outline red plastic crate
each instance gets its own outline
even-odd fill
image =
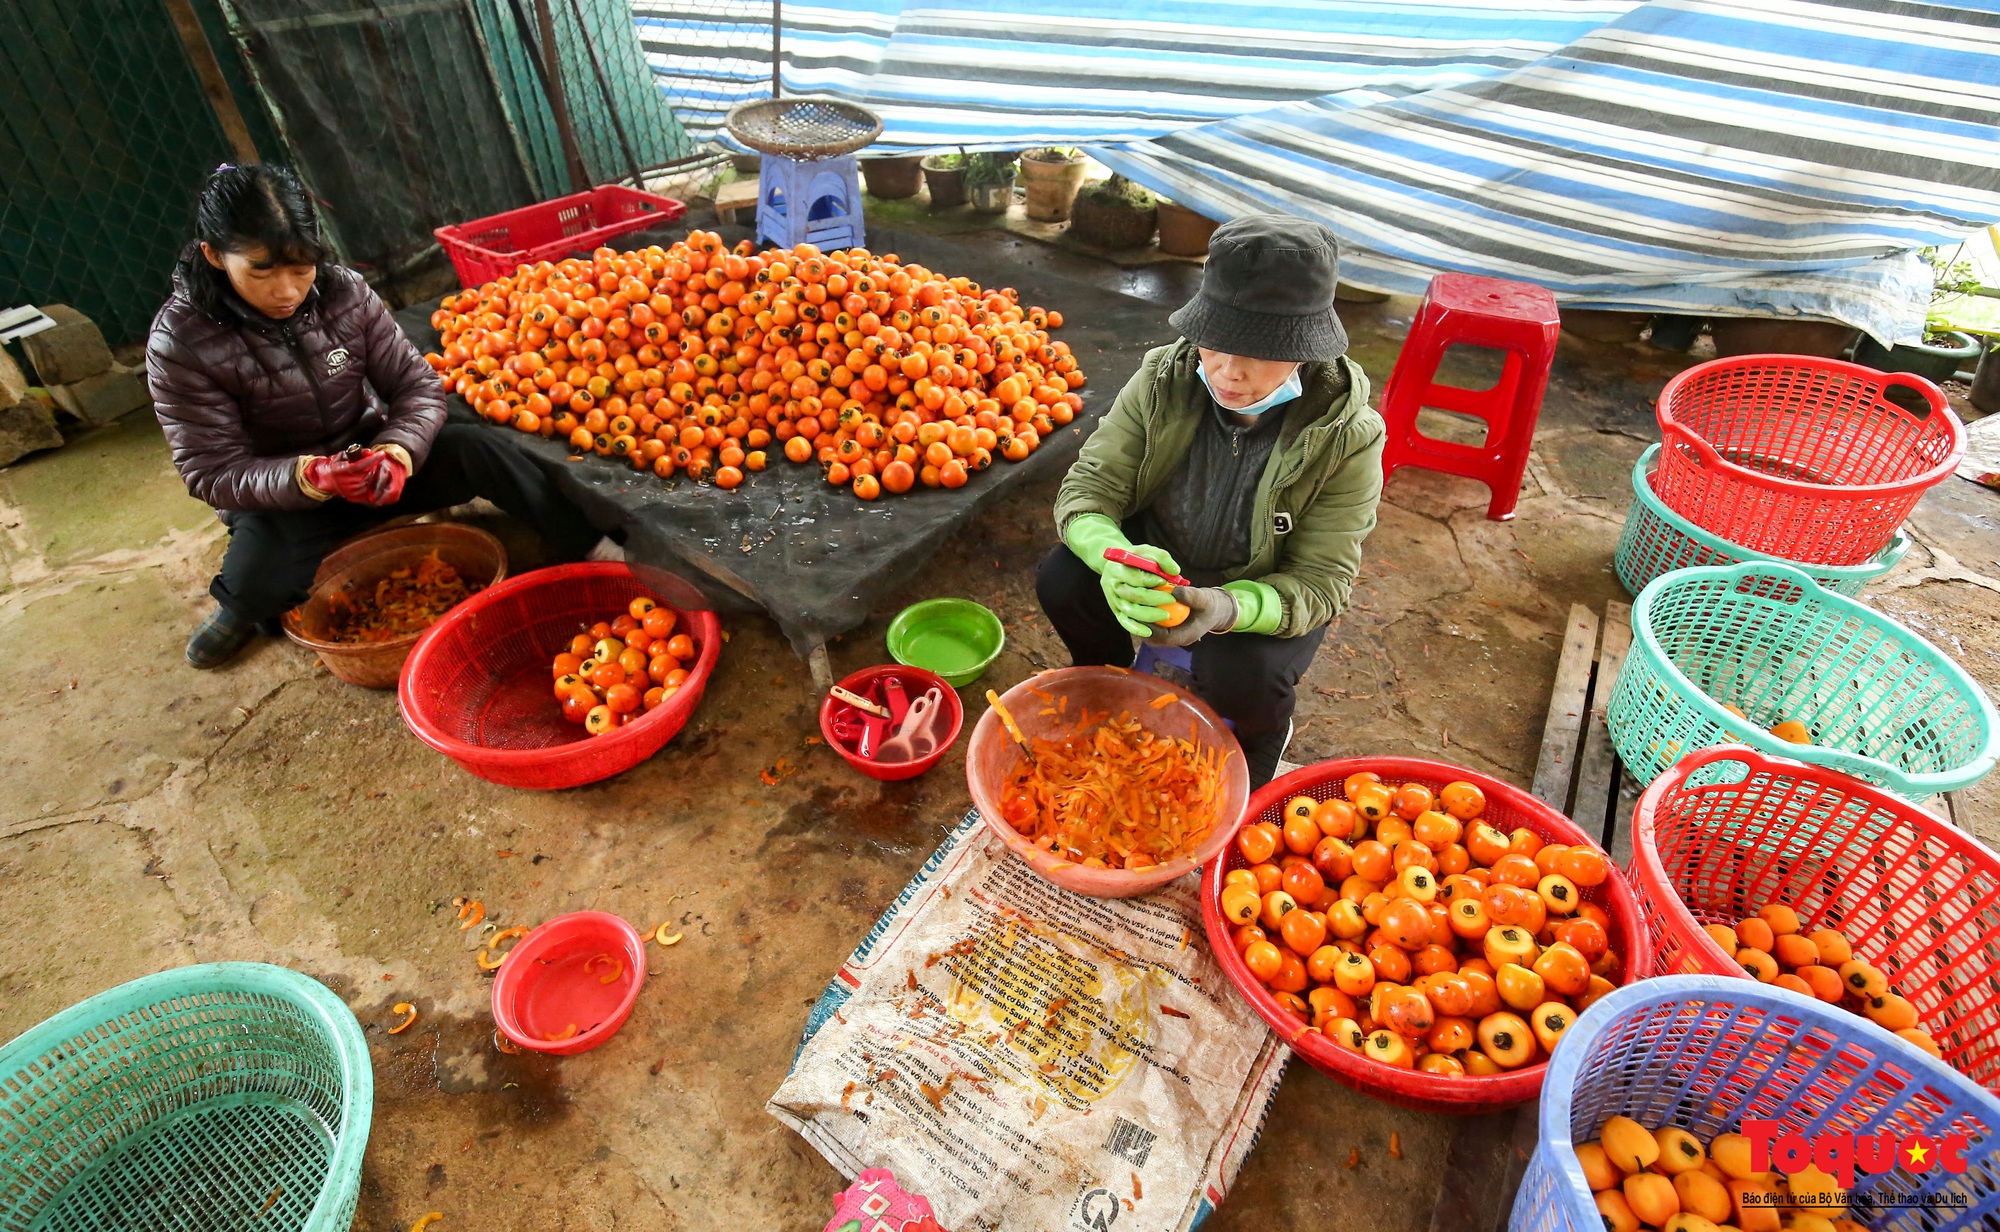
[[[414,735],[476,776],[507,786],[546,790],[574,787],[619,774],[651,756],[681,730],[700,700],[719,656],[722,632],[713,611],[680,611],[678,628],[694,641],[697,658],[678,694],[609,733],[593,737],[563,718],[552,691],[551,660],[591,623],[616,617],[637,596],[654,597],[623,562],[588,562],[543,568],[505,580],[453,608],[421,637],[405,663],[398,685],[401,710]]]
[[[589,251],[622,234],[685,218],[687,209],[681,201],[615,184],[554,199],[470,222],[436,228],[434,234],[452,261],[464,287],[472,287],[511,274],[519,265],[559,259],[580,251]]]

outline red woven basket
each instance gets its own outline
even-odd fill
[[[633,598],[652,595],[622,562],[566,564],[521,575],[481,592],[452,610],[421,638],[405,663],[397,689],[405,722],[419,738],[477,776],[503,785],[535,789],[567,789],[613,776],[648,758],[680,731],[698,703],[720,652],[720,626],[712,611],[681,612],[677,632],[686,632],[696,645],[697,659],[681,689],[664,703],[603,736],[593,737],[563,718],[552,691],[551,662],[575,634],[625,611]]]
[[[433,232],[453,264],[463,286],[471,287],[512,274],[520,265],[561,259],[577,252],[586,252],[622,234],[685,218],[686,206],[677,200],[615,184],[561,197],[474,221],[436,228]]]
[[[1371,1060],[1336,1043],[1286,1013],[1244,963],[1231,938],[1220,907],[1224,878],[1231,869],[1247,866],[1235,841],[1229,842],[1222,855],[1203,868],[1202,909],[1206,934],[1220,965],[1260,1017],[1309,1064],[1355,1090],[1390,1103],[1424,1112],[1464,1114],[1491,1112],[1519,1105],[1539,1095],[1547,1061],[1494,1076],[1451,1076],[1397,1069]],[[1345,778],[1360,771],[1373,771],[1390,783],[1418,782],[1436,790],[1453,781],[1472,782],[1486,794],[1485,821],[1506,832],[1524,826],[1548,842],[1602,848],[1565,816],[1518,787],[1483,774],[1440,762],[1411,758],[1379,757],[1330,760],[1301,768],[1270,782],[1251,797],[1241,825],[1282,820],[1282,808],[1300,794],[1322,801],[1340,794]],[[1639,904],[1616,868],[1603,884],[1583,892],[1583,898],[1600,906],[1609,917],[1614,949],[1625,957],[1616,984],[1624,985],[1649,975],[1652,952]]]
[[[2000,1095],[2000,859],[1970,836],[1896,796],[1833,771],[1727,744],[1692,753],[1649,785],[1635,812],[1634,849],[1628,873],[1648,918],[1658,974],[1702,973],[1750,978],[1701,928],[1709,923],[1730,924],[1773,901],[1792,907],[1806,930],[1834,927],[1854,941],[1857,954],[1883,970],[1895,991],[1912,1002],[1949,1064]]]
[[[1698,364],[1668,381],[1656,405],[1664,443],[1652,490],[1675,512],[1735,545],[1793,561],[1840,566],[1863,564],[1886,548],[1923,493],[1953,471],[1967,446],[1964,428],[1935,384],[1908,373],[1886,373],[1838,360],[1788,355],[1747,355]],[[1912,391],[1927,409],[1919,416],[1887,397],[1896,387]]]

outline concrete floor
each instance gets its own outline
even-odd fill
[[[761,1109],[789,1063],[804,1014],[838,964],[967,804],[960,755],[908,785],[863,781],[810,738],[817,730],[806,671],[766,619],[735,619],[717,677],[686,733],[654,759],[615,780],[560,795],[509,791],[466,776],[407,734],[391,695],[345,687],[290,644],[264,641],[227,670],[196,674],[180,658],[223,544],[221,527],[176,481],[154,421],[141,415],[0,472],[0,654],[15,666],[0,689],[0,933],[0,1039],[115,983],[179,964],[233,958],[286,964],[323,980],[368,1027],[378,1096],[356,1228],[387,1232],[437,1209],[453,1229],[821,1228],[841,1178]],[[1354,604],[1304,682],[1294,761],[1357,753],[1437,755],[1524,783],[1530,777],[1568,605],[1624,598],[1610,569],[1634,460],[1655,433],[1649,400],[1686,357],[1564,338],[1517,521],[1488,523],[1478,485],[1406,470],[1391,482]],[[1452,1122],[1370,1102],[1295,1064],[1259,1146],[1211,1229],[1307,1227],[1338,1210],[1354,1228],[1426,1228]],[[574,1060],[502,1056],[491,1047],[487,984],[443,902],[473,894],[507,925],[590,906],[649,926],[671,915],[688,941],[655,957],[637,1013],[615,1040]],[[2000,581],[1995,496],[1953,479],[1929,496],[1914,524],[1923,543],[1872,598],[1950,649],[1989,688],[2000,692]],[[1033,602],[1032,565],[1049,544],[1052,484],[1005,500],[870,624],[833,647],[838,671],[882,660],[885,617],[926,594],[964,594],[998,609],[1010,627],[1007,652],[982,684],[1001,687],[1066,659]],[[1132,294],[1178,303],[1195,275],[1185,264],[1122,269],[990,231],[961,237]],[[1414,302],[1346,307],[1356,355],[1381,387]],[[1984,838],[2000,839],[2000,786],[1967,797]],[[419,1026],[390,1038],[391,1003],[418,1005]],[[520,562],[532,560],[532,538],[504,527]],[[798,771],[769,786],[759,774],[783,758]]]

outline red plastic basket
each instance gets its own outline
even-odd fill
[[[1222,917],[1220,902],[1224,878],[1230,870],[1247,865],[1233,840],[1202,872],[1202,910],[1206,934],[1220,965],[1260,1017],[1309,1064],[1357,1091],[1399,1106],[1432,1113],[1475,1114],[1513,1107],[1538,1096],[1548,1062],[1493,1076],[1450,1076],[1398,1069],[1372,1061],[1332,1041],[1286,1013],[1244,963]],[[1486,794],[1485,821],[1506,832],[1524,826],[1547,841],[1602,849],[1567,817],[1518,787],[1486,775],[1446,763],[1414,758],[1375,757],[1331,760],[1307,766],[1273,780],[1251,797],[1241,825],[1282,820],[1283,805],[1299,794],[1322,800],[1338,795],[1347,776],[1371,770],[1390,783],[1418,782],[1436,790],[1453,781],[1472,782]],[[1616,984],[1626,984],[1650,975],[1652,951],[1639,903],[1615,867],[1604,883],[1583,892],[1583,898],[1600,906],[1608,915],[1615,949],[1625,957]]]
[[[676,222],[686,217],[686,205],[674,199],[614,184],[553,199],[474,221],[436,228],[434,234],[454,264],[462,285],[469,288],[513,273],[521,265],[559,259],[598,247],[614,237],[662,223]]]
[[[1967,446],[1964,428],[1935,384],[1911,374],[1882,372],[1837,360],[1791,355],[1748,355],[1698,364],[1668,381],[1656,405],[1664,447],[1651,485],[1662,501],[1682,517],[1742,548],[1807,564],[1858,566],[1886,548],[1923,493],[1952,472]],[[1928,410],[1915,415],[1888,399],[1890,389],[1912,390]]]
[[[1692,753],[1651,784],[1637,806],[1630,877],[1649,920],[1657,974],[1700,973],[1750,978],[1702,929],[1703,923],[1733,924],[1760,906],[1776,901],[1796,910],[1805,929],[1836,928],[1855,942],[1857,953],[1883,970],[1895,991],[1914,1003],[1949,1064],[2000,1095],[2000,859],[1968,835],[1898,797],[1831,770],[1726,744]]]
[[[576,633],[625,611],[632,599],[651,594],[622,562],[568,564],[534,571],[505,581],[455,607],[419,640],[404,666],[397,689],[403,717],[417,737],[476,776],[508,786],[536,789],[566,789],[610,777],[644,761],[680,731],[699,701],[720,653],[720,626],[712,611],[681,612],[679,628],[695,642],[697,659],[681,689],[668,701],[605,735],[593,737],[563,718],[552,691],[551,661]]]

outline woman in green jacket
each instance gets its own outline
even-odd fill
[[[1190,647],[1196,692],[1235,727],[1254,787],[1270,780],[1290,738],[1296,684],[1313,659],[1330,621],[1346,608],[1380,494],[1384,424],[1369,404],[1369,379],[1347,355],[1347,337],[1334,309],[1338,240],[1323,226],[1282,215],[1248,215],[1216,230],[1199,293],[1169,319],[1184,337],[1149,353],[1068,471],[1054,510],[1063,544],[1043,561],[1036,581],[1041,604],[1078,665],[1132,665],[1135,636],[1157,645]],[[1163,590],[1158,576],[1106,558],[1110,549],[1125,549],[1192,583]],[[1187,605],[1189,616],[1171,629],[1159,623],[1170,600]]]

